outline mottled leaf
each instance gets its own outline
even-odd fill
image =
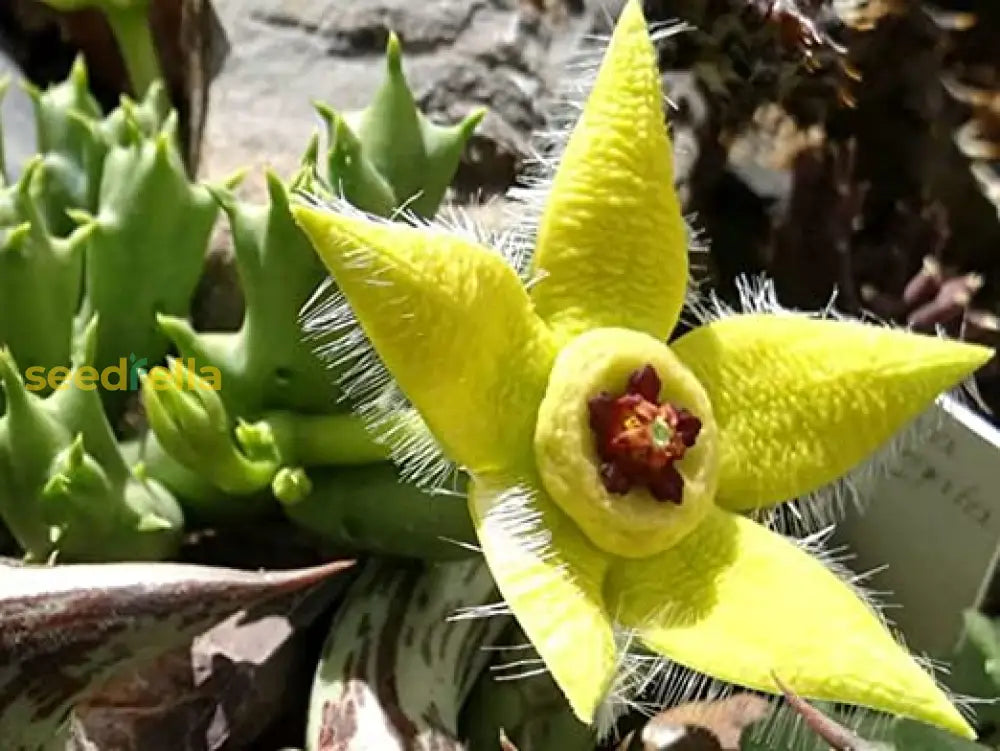
[[[305,751],[337,751],[349,749],[376,749],[386,751],[460,751],[466,747],[457,739],[458,712],[474,681],[491,654],[481,647],[492,644],[509,621],[504,617],[452,619],[463,607],[486,608],[498,599],[497,589],[482,558],[424,566],[379,560],[370,561],[344,598],[327,638],[312,687]]]
[[[259,573],[177,564],[110,564],[39,567],[0,565],[0,733],[5,751],[35,751],[43,748],[63,728],[72,707],[94,687],[118,671],[182,645],[238,611],[271,598],[308,587],[350,566],[351,562],[336,562],[320,567],[283,572]]]

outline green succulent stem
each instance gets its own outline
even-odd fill
[[[136,5],[119,8],[105,7],[105,15],[118,44],[134,94],[138,97],[142,97],[154,81],[162,79],[162,73],[148,18],[149,9],[147,4],[141,3]]]
[[[84,368],[93,369],[98,323],[96,317],[84,329],[72,362],[73,369],[58,389],[44,397],[31,392],[9,350],[0,350],[0,382],[6,395],[6,410],[0,421],[0,516],[32,560],[86,561],[105,560],[157,560],[175,554],[183,527],[183,511],[168,490],[140,470],[132,471],[120,450],[96,390],[82,386]]]
[[[262,424],[267,426],[283,462],[306,466],[359,465],[374,463],[390,459],[388,449],[374,439],[360,418],[353,414],[305,415],[287,411],[276,411],[265,414],[256,424],[259,428]]]
[[[171,456],[158,441],[154,432],[150,431],[139,439],[121,442],[120,446],[124,459],[134,468],[141,465],[146,474],[154,478],[185,501],[212,501],[223,492],[202,476],[190,470]]]
[[[465,558],[475,555],[476,538],[464,495],[457,493],[428,493],[400,479],[394,465],[384,463],[350,467],[328,467],[309,471],[310,493],[279,493],[277,497],[289,518],[324,544],[331,553],[344,554],[361,552],[429,560],[449,560]],[[297,477],[282,475],[280,490],[288,489],[289,481]]]

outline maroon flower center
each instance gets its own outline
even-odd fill
[[[636,486],[646,487],[657,500],[681,504],[683,492],[683,479],[675,465],[695,443],[702,426],[701,420],[685,409],[659,400],[661,380],[652,365],[647,364],[629,376],[624,394],[615,397],[604,391],[588,401],[590,425],[595,434],[597,453],[601,461],[599,473],[605,488],[611,493],[624,494]]]

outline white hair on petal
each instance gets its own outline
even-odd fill
[[[505,255],[510,259],[528,285],[536,282],[532,261],[537,242],[537,235],[555,175],[571,135],[581,115],[587,98],[592,90],[610,40],[607,35],[588,35],[565,66],[571,74],[564,77],[552,100],[545,126],[534,133],[531,153],[517,185],[509,190],[507,196],[512,201],[507,210],[511,228],[505,244]],[[656,45],[675,35],[691,30],[689,25],[679,21],[653,24],[650,29],[651,40]],[[689,253],[692,258],[692,268],[701,268],[706,264],[697,262],[696,258],[708,253],[703,237],[685,217]],[[674,106],[664,94],[666,108]]]
[[[332,371],[337,373],[337,384],[344,400],[348,401],[363,420],[376,441],[384,445],[399,468],[401,478],[431,492],[457,494],[458,469],[445,455],[422,419],[413,408],[378,355],[348,301],[331,279],[326,278],[302,307],[299,317],[307,341],[311,342],[319,359]],[[315,208],[376,222],[391,221],[364,213],[341,198],[324,197],[298,192],[297,196]],[[370,271],[367,284],[388,288],[391,284],[373,263],[373,253],[364,247],[345,252],[344,262],[349,268]],[[482,236],[473,224],[456,215],[450,217],[451,223],[443,228],[421,220],[403,210],[399,215],[404,215],[411,224],[460,234],[479,241]],[[399,317],[411,316],[405,295],[394,301],[387,295],[387,307],[397,309]]]
[[[714,701],[723,699],[746,688],[718,680],[648,651],[637,643],[636,630],[617,624],[614,629],[619,650],[617,675],[595,718],[599,738],[607,738],[614,731],[617,719],[627,712],[637,712],[650,716],[664,709],[696,701]],[[883,610],[891,605],[885,601],[886,594],[871,591],[864,585],[873,572],[855,573],[844,564],[851,557],[841,548],[826,548],[833,528],[827,528],[804,539],[789,537],[789,541],[820,562],[855,594],[882,623],[902,648],[907,649],[903,636],[885,616]],[[947,672],[946,666],[923,655],[910,652],[911,656],[926,673],[935,679],[939,687],[966,716],[971,717],[970,707],[976,700],[954,694],[940,681],[939,675]],[[892,720],[891,715],[861,707],[848,707],[840,716],[842,723],[853,730],[880,724],[887,727]],[[788,713],[787,721],[755,731],[770,740],[784,740],[790,732],[800,742],[815,736],[797,719],[796,713]],[[775,696],[773,700],[779,717],[786,712],[782,698]]]
[[[638,629],[622,624],[618,613],[611,613],[616,649],[615,675],[603,700],[595,712],[594,725],[599,739],[608,739],[616,732],[618,720],[629,711],[651,716],[660,710],[694,701],[712,701],[725,698],[745,688],[712,678],[645,649],[637,639]],[[484,535],[498,551],[506,551],[514,558],[529,556],[549,563],[542,574],[516,582],[520,593],[544,594],[553,581],[572,579],[572,570],[552,544],[552,537],[534,501],[536,490],[523,484],[494,490],[492,499],[484,499],[489,509],[483,521]],[[856,573],[845,565],[850,558],[843,548],[828,548],[832,527],[814,533],[803,539],[792,537],[785,538],[817,560],[854,593],[883,624],[903,649],[907,649],[901,635],[884,615],[886,595],[868,590],[866,583],[872,572]],[[543,661],[529,654],[492,667],[495,680],[512,680],[539,675],[547,671]],[[462,609],[449,618],[453,620],[511,615],[511,610],[503,601],[489,605]],[[870,727],[873,717],[888,723],[888,716],[871,710],[853,707],[843,723],[855,731],[863,720]],[[913,655],[913,659],[933,678],[945,668],[922,655]],[[938,681],[940,689],[968,716],[970,700],[953,695]],[[792,733],[808,733],[807,729],[793,723]],[[504,561],[494,561],[502,570]]]
[[[493,490],[486,484],[480,482],[480,492],[489,509],[482,521],[481,539],[489,540],[495,549],[516,558],[529,557],[555,564],[545,567],[545,575],[519,582],[520,587],[541,592],[554,580],[564,580],[572,576],[570,567],[558,560],[558,555],[552,550],[551,533],[545,526],[543,518],[534,501],[537,490],[525,485],[519,485]],[[511,612],[505,602],[462,609],[452,617],[456,619],[487,617]]]
[[[890,474],[909,455],[927,442],[944,424],[943,412],[938,406],[945,397],[964,403],[978,398],[973,378],[969,380],[940,396],[935,404],[913,419],[866,459],[836,481],[803,496],[772,507],[755,511],[751,514],[757,521],[779,532],[796,536],[808,535],[842,520],[850,507],[862,513],[870,501],[869,495],[877,482]],[[714,290],[707,293],[689,295],[683,320],[691,327],[704,325],[735,315],[761,313],[782,316],[801,316],[810,318],[860,322],[884,326],[892,325],[868,313],[856,318],[839,311],[836,306],[836,291],[822,309],[815,311],[802,311],[784,307],[779,301],[773,281],[761,275],[738,277],[735,282],[739,305],[734,308],[719,298]]]

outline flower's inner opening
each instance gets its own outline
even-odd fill
[[[682,503],[684,480],[675,465],[695,443],[702,426],[701,420],[683,408],[667,402],[660,403],[661,379],[652,365],[648,364],[629,375],[624,394],[617,396],[602,392],[588,401],[590,424],[596,439],[597,453],[601,461],[599,472],[604,487],[611,493],[624,494],[636,486],[645,486],[656,500]]]

